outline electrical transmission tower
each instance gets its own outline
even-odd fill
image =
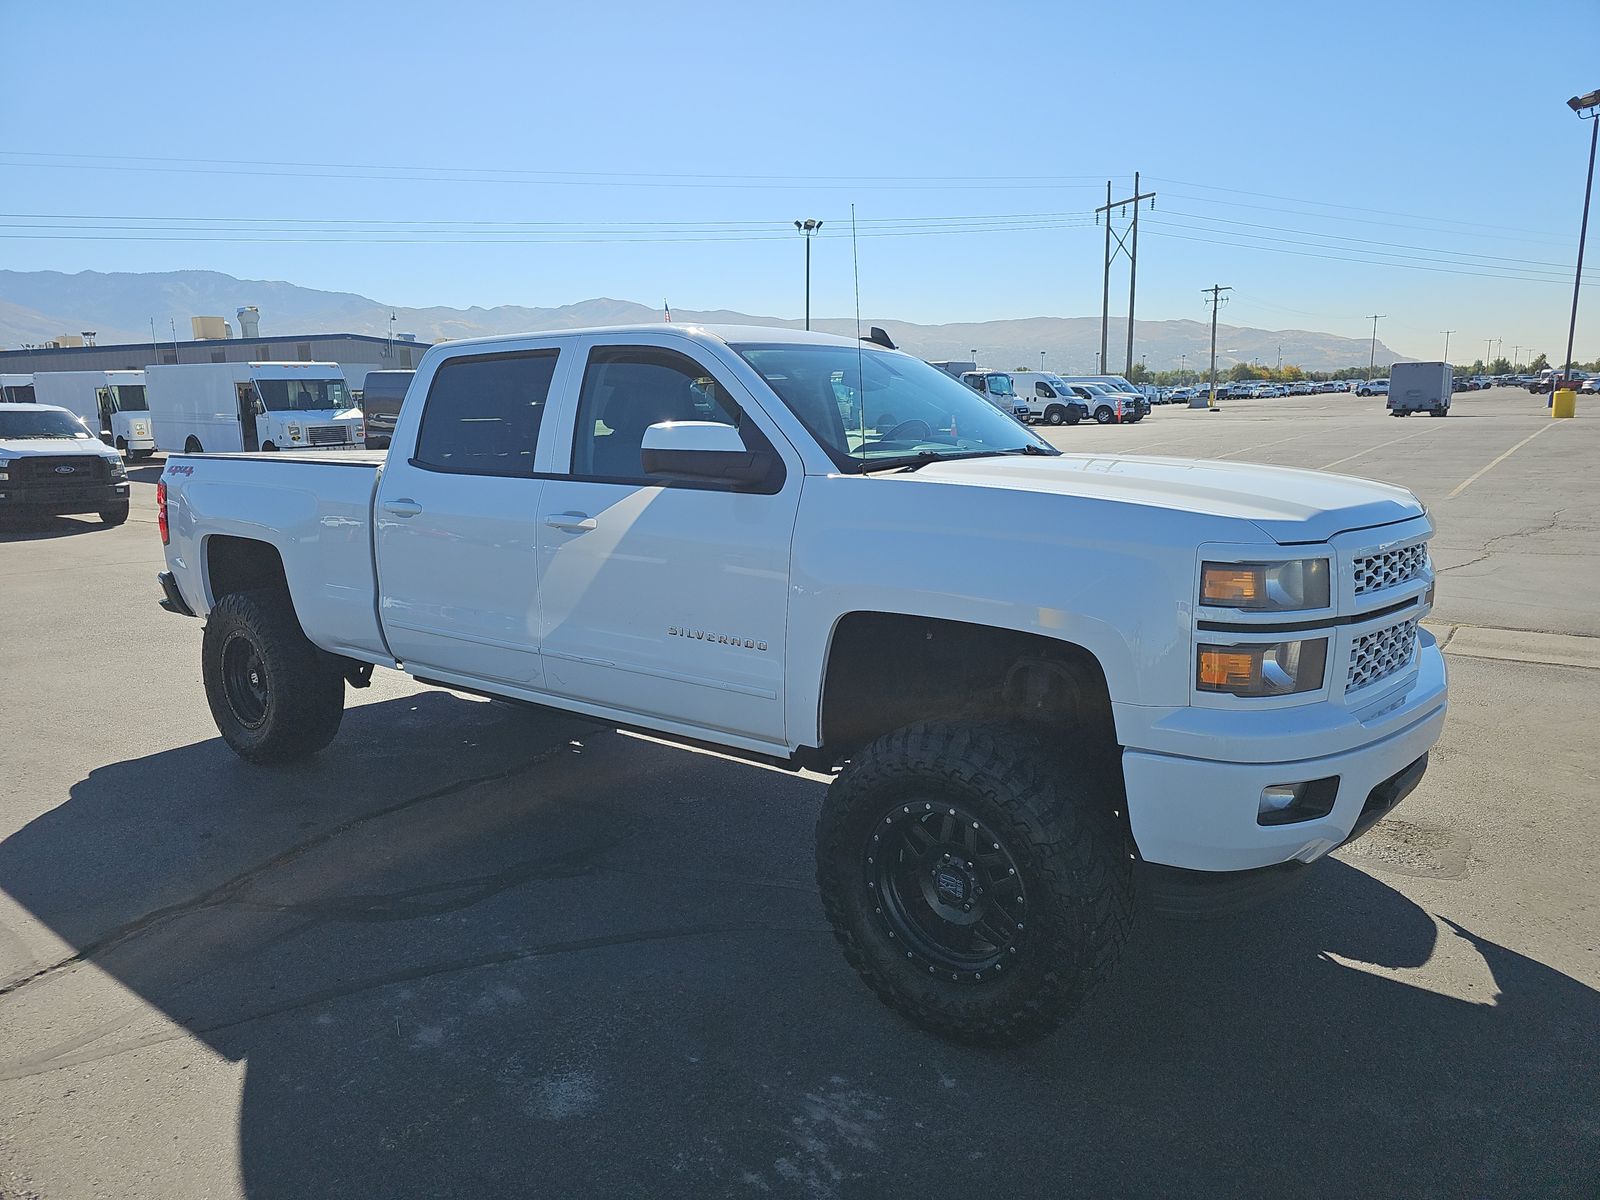
[[[1130,283],[1125,375],[1131,375],[1134,358],[1134,323],[1139,205],[1149,199],[1152,209],[1156,193],[1140,192],[1139,174],[1135,172],[1134,193],[1131,197],[1116,201],[1112,200],[1112,182],[1107,180],[1107,203],[1095,210],[1097,224],[1101,213],[1105,213],[1105,238],[1100,366],[1101,374],[1107,371],[1109,312],[1109,283],[1111,266],[1119,254],[1126,254],[1130,264]],[[1133,207],[1131,223],[1125,230],[1119,232],[1113,228],[1113,210],[1120,210],[1120,215],[1126,217],[1129,204]]]

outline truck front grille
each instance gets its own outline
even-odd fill
[[[1418,543],[1411,546],[1356,558],[1354,562],[1355,596],[1400,585],[1417,578],[1423,571],[1427,561],[1427,543]]]
[[[343,444],[349,440],[346,427],[345,426],[312,426],[307,429],[308,444],[316,446]]]
[[[110,478],[108,460],[100,455],[75,456],[47,456],[14,459],[8,470],[13,483],[28,483],[38,487],[55,487],[68,488],[107,482]]]
[[[1352,643],[1346,686],[1346,691],[1352,691],[1384,679],[1409,665],[1415,652],[1418,621],[1414,618],[1361,636]]]

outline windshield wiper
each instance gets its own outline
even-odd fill
[[[930,463],[1019,454],[1049,454],[1050,452],[1039,448],[1019,447],[1015,448],[965,451],[945,451],[923,450],[907,455],[900,455],[861,462],[860,469],[864,474],[881,470],[896,470],[904,472],[912,472]]]

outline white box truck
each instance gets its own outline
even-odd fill
[[[353,404],[341,367],[333,362],[253,362],[151,366],[146,372],[147,394],[156,446],[162,451],[191,453],[358,448],[364,443],[363,416]]]
[[[1448,415],[1453,386],[1453,373],[1450,365],[1442,362],[1411,362],[1393,364],[1387,395],[1386,406],[1392,416],[1405,417],[1414,412],[1427,412],[1430,416],[1443,417]]]
[[[148,458],[155,448],[146,395],[145,373],[141,370],[41,372],[34,376],[34,389],[38,402],[66,408],[82,419],[89,428],[130,461]]]

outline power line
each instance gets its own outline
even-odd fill
[[[1528,234],[1556,239],[1563,236],[1549,231],[1536,231],[1498,225],[1459,221],[1430,214],[1419,214],[1379,209],[1263,193],[1253,189],[1247,190],[1174,179],[1160,179],[1160,181],[1208,190],[1275,200],[1312,207],[1332,208],[1347,211],[1408,218],[1431,223],[1442,223]]]

